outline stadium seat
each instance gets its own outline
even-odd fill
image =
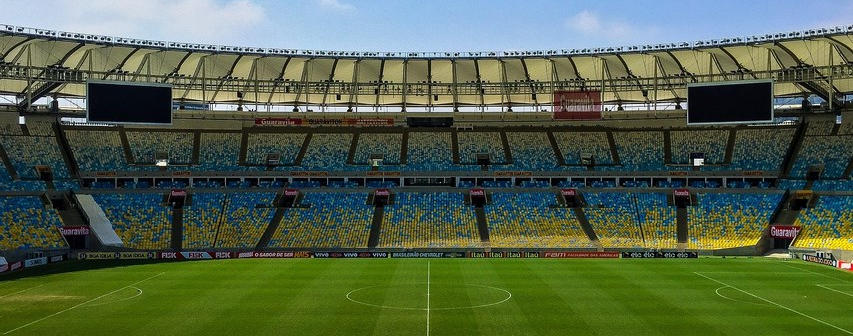
[[[468,131],[457,133],[460,163],[472,165],[477,163],[477,154],[488,154],[492,164],[505,164],[507,162],[500,134],[499,132],[473,132]]]
[[[697,195],[699,206],[688,207],[688,247],[692,249],[705,249],[709,250],[751,246],[756,245],[762,233],[769,223],[771,216],[781,201],[782,193],[766,194],[703,193]]]
[[[250,165],[266,165],[267,154],[275,153],[280,154],[280,165],[293,166],[306,138],[306,134],[300,133],[249,133],[248,140],[246,158],[246,163]]]
[[[188,164],[192,162],[193,142],[193,134],[186,132],[141,132],[129,131],[125,133],[136,163],[147,164],[151,164],[155,163],[155,156],[158,152],[167,153],[170,164]]]
[[[489,225],[490,245],[496,248],[590,248],[594,247],[575,216],[571,209],[549,207],[556,203],[556,196],[552,193],[502,193],[496,192],[491,195],[492,203],[485,206],[485,214]]]
[[[306,193],[301,203],[309,208],[288,208],[269,244],[269,247],[278,248],[362,248],[367,247],[368,239],[373,213],[373,206],[366,204],[368,193]]]
[[[439,192],[431,193],[401,192],[395,195],[395,204],[385,207],[383,220],[378,247],[391,248],[465,248],[480,247],[481,244],[473,207],[464,205],[464,196],[460,193]]]
[[[58,228],[63,225],[57,211],[53,209],[46,209],[41,200],[35,196],[23,196],[17,197],[1,196],[0,201],[0,250],[37,249],[46,249],[67,247],[65,240],[60,234]]]
[[[383,165],[391,164],[396,165],[401,163],[400,157],[402,150],[402,141],[403,135],[400,133],[363,133],[359,135],[358,142],[353,159],[353,163],[357,165],[370,165],[371,154],[381,154],[384,156],[383,161]]]
[[[813,249],[826,249],[853,250],[853,212],[849,211],[853,208],[853,196],[837,196],[821,195],[815,207],[810,209],[802,209],[795,223],[802,228],[793,245],[797,247]]]
[[[112,224],[114,230],[122,240],[125,247],[136,249],[167,249],[170,245],[173,209],[162,205],[163,193],[134,194],[96,194],[92,195],[94,199],[101,207],[105,214]]]

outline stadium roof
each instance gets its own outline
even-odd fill
[[[362,52],[301,50],[222,46],[145,40],[28,28],[0,24],[0,94],[17,95],[24,109],[32,99],[54,94],[65,97],[85,97],[85,81],[89,79],[168,83],[174,86],[174,98],[179,101],[207,103],[234,103],[309,106],[525,106],[550,105],[551,93],[558,90],[602,90],[604,101],[610,103],[684,101],[688,83],[750,79],[774,79],[776,96],[802,96],[814,94],[825,98],[853,93],[853,25],[791,32],[688,42],[587,49],[485,52]]]

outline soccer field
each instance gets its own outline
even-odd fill
[[[255,259],[162,263],[87,270],[0,280],[0,335],[437,335],[853,335],[853,274],[799,261],[781,261],[756,258],[721,259],[661,260],[429,259]],[[57,270],[94,264],[71,261]]]

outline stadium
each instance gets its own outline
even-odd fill
[[[364,52],[222,46],[98,35],[0,24],[0,96],[9,98],[0,106],[0,325],[2,335],[410,335],[852,335],[853,252],[853,25],[685,42],[597,48],[482,52]]]

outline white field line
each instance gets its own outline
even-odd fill
[[[118,292],[125,289],[132,287],[141,283],[147,281],[165,274],[165,271],[158,274],[144,279],[105,294],[68,308],[23,325],[5,332],[2,335],[6,335],[19,330],[56,316],[74,309],[85,305]]]
[[[816,286],[829,290],[835,292],[852,297],[853,297],[853,294],[848,293],[843,291],[831,288],[824,285],[817,284]]]
[[[789,311],[796,314],[807,318],[848,334],[853,335],[853,332],[850,331],[837,326],[819,319],[788,307],[770,300],[764,298],[746,291],[730,285],[726,283],[708,276],[704,275],[699,272],[692,272],[699,276],[715,282],[741,292],[748,295],[758,299]]]
[[[805,272],[817,275],[827,278],[844,282],[851,283],[851,281],[845,279],[839,278],[825,274],[816,272],[803,268],[798,267],[788,264],[785,265],[789,267],[800,270],[804,272]]]
[[[427,290],[426,297],[427,295],[426,316],[426,335],[429,336],[430,334],[430,281],[431,277],[430,273],[431,269],[431,263],[432,262],[428,261],[427,284]]]
[[[44,286],[43,284],[41,285],[39,285],[25,289],[12,293],[2,296],[0,296],[0,300],[1,299],[18,294],[31,290],[37,288]]]

